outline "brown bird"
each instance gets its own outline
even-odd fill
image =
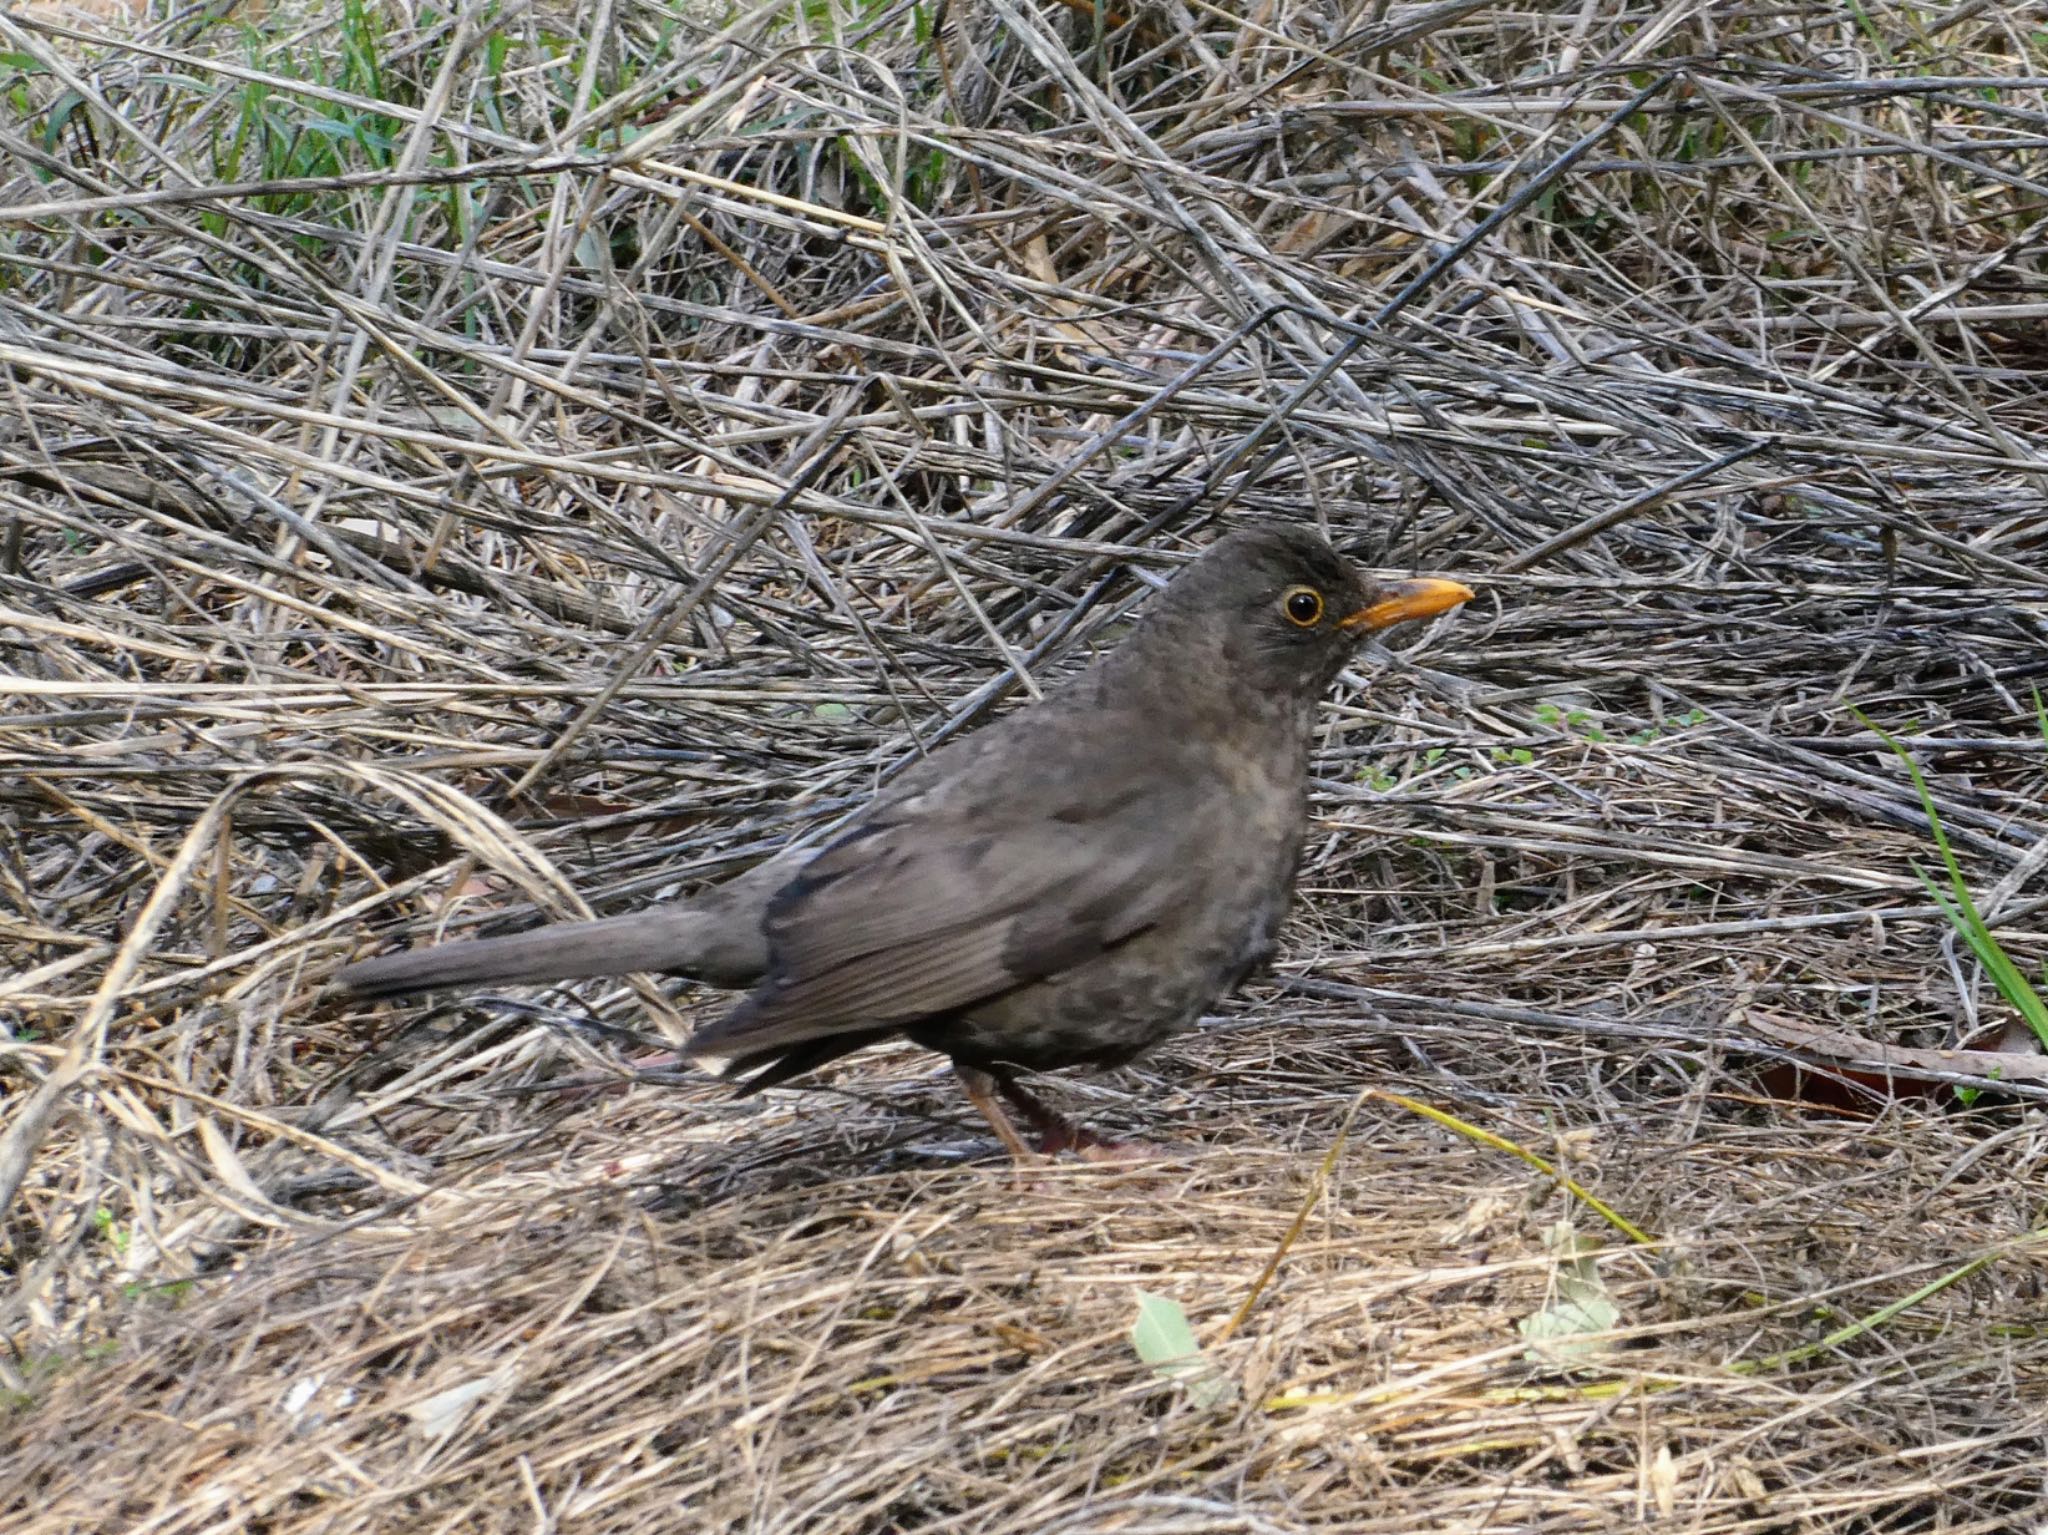
[[[375,958],[341,970],[338,983],[374,998],[448,985],[546,981],[660,970],[751,993],[690,1038],[689,1054],[753,1091],[786,1081],[869,1044],[901,1035],[950,1058],[967,1094],[1016,1158],[1031,1154],[996,1095],[1020,1109],[1048,1150],[1111,1151],[1114,1144],[1069,1126],[1019,1085],[1015,1073],[1081,1064],[1118,1065],[1191,1024],[1270,951],[1289,897],[1307,822],[1305,787],[1316,704],[1365,633],[1450,610],[1473,594],[1451,580],[1374,584],[1311,532],[1271,524],[1228,534],[1176,577],[1120,646],[1044,700],[943,748],[903,773],[824,847],[786,853],[697,899],[617,917]]]

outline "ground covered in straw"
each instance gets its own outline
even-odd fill
[[[0,1521],[9,1530],[833,1531],[2017,1530],[2048,1497],[2048,1306],[2042,1294],[2048,1068],[1914,869],[1935,855],[1923,800],[1876,726],[1912,752],[1989,927],[2025,971],[2040,965],[2048,453],[2041,450],[2048,45],[2032,7],[1389,4],[772,4],[732,13],[607,3],[165,13],[114,23],[42,7],[0,23]],[[350,1006],[324,984],[346,959],[438,931],[457,937],[687,893],[841,817],[894,768],[1083,661],[1216,528],[1261,515],[1314,520],[1372,566],[1458,575],[1481,593],[1459,616],[1365,654],[1325,711],[1304,890],[1277,971],[1136,1070],[1045,1085],[1094,1124],[1172,1143],[1155,1165],[1012,1174],[930,1056],[875,1051],[808,1091],[736,1102],[661,1055],[717,999],[643,981],[408,1008]],[[1143,1291],[1180,1303],[1210,1361],[1198,1380],[1155,1374],[1128,1339]]]

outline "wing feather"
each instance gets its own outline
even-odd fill
[[[1037,815],[991,827],[990,813],[1016,806],[1016,799],[934,805],[926,795],[886,808],[822,852],[771,903],[766,922],[771,960],[768,978],[747,1000],[693,1037],[692,1051],[721,1056],[785,1047],[841,1033],[910,1024],[956,1012],[1082,963],[1152,925],[1192,893],[1198,860],[1190,856],[1206,833],[1202,793],[1190,780],[1171,775],[1157,792],[1108,798],[1075,780],[1064,796],[1032,795]]]

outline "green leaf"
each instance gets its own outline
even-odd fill
[[[42,147],[46,150],[55,150],[59,144],[63,130],[73,114],[85,109],[86,99],[77,91],[67,90],[58,96],[50,107],[42,139]]]
[[[1609,1342],[1588,1335],[1606,1333],[1619,1325],[1620,1312],[1608,1294],[1591,1253],[1599,1247],[1596,1240],[1578,1236],[1567,1222],[1560,1222],[1546,1232],[1546,1244],[1559,1256],[1550,1301],[1543,1309],[1517,1321],[1518,1332],[1531,1344],[1527,1357],[1538,1363],[1585,1363],[1610,1350]]]
[[[1170,1298],[1139,1290],[1137,1319],[1129,1333],[1139,1358],[1163,1378],[1181,1383],[1196,1406],[1207,1409],[1227,1404],[1236,1396],[1236,1384],[1203,1354],[1182,1307]]]
[[[1563,1276],[1558,1279],[1555,1297],[1545,1309],[1520,1319],[1516,1327],[1530,1346],[1528,1357],[1537,1362],[1582,1362],[1606,1352],[1609,1346],[1605,1341],[1584,1335],[1606,1333],[1618,1325],[1620,1312],[1603,1290]]]

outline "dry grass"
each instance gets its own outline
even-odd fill
[[[647,5],[175,17],[121,29],[0,12],[0,946],[1,1510],[14,1530],[1561,1531],[2013,1530],[2048,1498],[2048,1320],[2039,1288],[2048,1075],[1911,873],[1928,833],[1910,786],[1851,705],[1913,744],[2000,939],[2040,963],[2048,454],[2040,451],[2048,47],[2032,7],[1142,5],[1098,34],[1086,12],[985,0],[935,9],[773,6],[702,24]],[[336,965],[390,935],[497,927],[684,892],[856,807],[878,776],[1108,642],[1142,584],[1234,518],[1314,517],[1376,565],[1455,573],[1483,593],[1456,621],[1369,658],[1328,712],[1311,860],[1281,974],[1137,1071],[1054,1084],[1071,1107],[1185,1148],[1144,1173],[1061,1168],[1020,1189],[925,1056],[879,1052],[812,1092],[744,1102],[639,1069],[709,998],[595,984],[514,1007],[352,1012],[321,990]],[[1381,1098],[1367,1103],[1302,1236],[1219,1357],[1241,1393],[1205,1412],[1147,1374],[1124,1339],[1140,1286],[1175,1296],[1214,1338],[1281,1239],[1362,1087],[1397,1089],[1546,1158],[1658,1240],[1630,1243],[1543,1174]],[[1592,1239],[1621,1325],[1575,1369],[1530,1360],[1514,1325],[1557,1291],[1559,1220]]]

